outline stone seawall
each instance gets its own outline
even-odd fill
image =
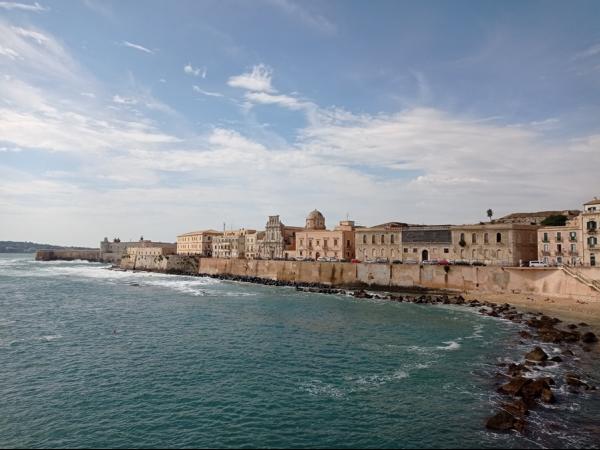
[[[168,273],[185,274],[227,275],[246,277],[252,277],[289,283],[316,283],[333,287],[354,288],[372,288],[396,290],[421,288],[439,290],[449,290],[472,293],[517,294],[527,294],[546,295],[554,297],[579,298],[600,302],[600,293],[570,276],[558,268],[519,268],[490,266],[484,267],[460,266],[415,265],[365,264],[259,260],[206,258],[178,255],[163,256],[125,257],[121,262],[121,268],[131,270],[143,270]],[[589,278],[600,280],[600,267],[584,271]]]
[[[36,253],[36,261],[44,261],[63,260],[67,261],[78,260],[85,260],[94,262],[98,262],[102,261],[100,250],[38,250]]]

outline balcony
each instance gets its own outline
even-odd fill
[[[550,242],[548,238],[544,238],[540,241],[544,243],[548,243]]]
[[[569,251],[569,255],[572,256],[578,256],[579,254],[579,252],[577,251]]]
[[[593,227],[595,228],[588,228],[587,231],[588,234],[596,234],[597,232],[597,228]]]
[[[569,240],[571,242],[577,242],[577,237],[570,237]]]
[[[550,256],[551,252],[550,254],[550,251],[543,251],[541,252],[543,256]]]
[[[557,236],[556,238],[556,242],[561,242],[563,241],[562,237]]]

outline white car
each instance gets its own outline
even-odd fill
[[[549,264],[543,261],[530,261],[529,263],[529,267],[549,267]]]
[[[427,265],[436,265],[438,264],[438,260],[437,259],[433,259],[431,260],[426,260],[422,261],[422,264]]]

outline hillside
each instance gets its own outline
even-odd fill
[[[85,247],[69,247],[45,244],[41,244],[32,242],[4,241],[0,241],[0,253],[33,253],[39,250],[58,250],[62,249],[85,250],[90,249]]]

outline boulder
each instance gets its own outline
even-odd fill
[[[529,408],[527,404],[521,399],[516,399],[515,402],[502,404],[502,408],[509,413],[514,416],[519,416],[521,417],[528,414]]]
[[[544,390],[550,390],[550,387],[548,383],[544,378],[540,378],[530,382],[524,385],[519,393],[527,404],[534,404],[535,400],[541,398]]]
[[[525,359],[529,361],[537,362],[541,362],[546,360],[548,359],[548,355],[539,347],[535,347],[534,350],[533,350],[525,355]]]
[[[509,382],[503,385],[498,388],[498,392],[504,394],[514,396],[520,395],[522,390],[527,384],[531,383],[531,380],[523,377],[519,376],[514,378]]]
[[[522,331],[520,331],[519,334],[522,338],[527,339],[531,339],[533,336],[528,332],[524,330]]]
[[[495,415],[489,418],[486,423],[486,428],[497,431],[505,431],[516,430],[522,432],[525,426],[525,422],[521,419],[515,418],[513,415],[506,411],[500,411]]]
[[[598,339],[594,333],[590,332],[586,332],[581,336],[581,340],[582,342],[587,344],[594,343],[598,341]]]

